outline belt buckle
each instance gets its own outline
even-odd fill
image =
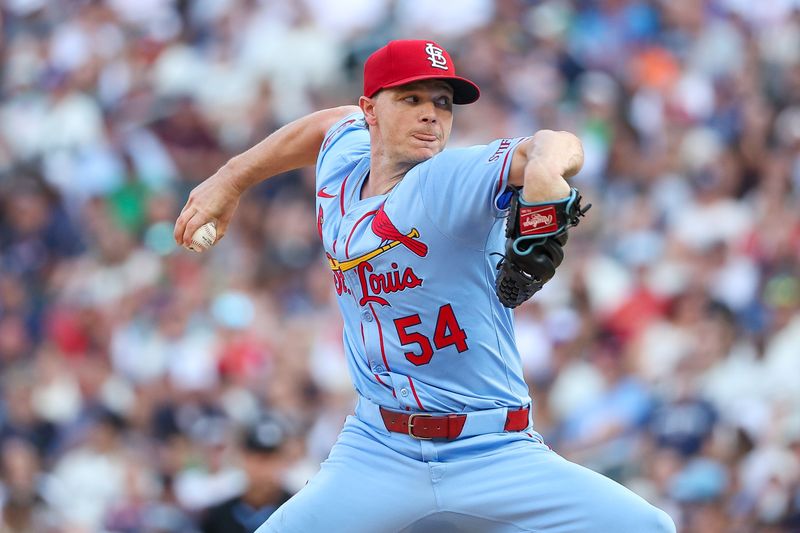
[[[416,439],[421,440],[432,440],[432,437],[421,437],[413,434],[413,420],[417,417],[421,417],[432,418],[433,416],[428,414],[420,413],[409,414],[407,431],[408,435]]]

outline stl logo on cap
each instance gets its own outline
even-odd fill
[[[447,82],[453,89],[453,104],[468,104],[476,101],[480,95],[479,87],[470,80],[456,75],[456,67],[448,52],[434,41],[427,39],[425,40],[393,40],[371,54],[364,63],[364,96],[371,98],[380,90],[399,86],[422,80],[437,79]]]
[[[443,54],[443,49],[439,48],[433,43],[426,43],[425,51],[428,55],[427,59],[431,62],[431,67],[438,68],[444,70],[448,70],[447,61]]]

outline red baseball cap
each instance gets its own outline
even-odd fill
[[[454,90],[453,104],[467,104],[475,102],[480,97],[480,90],[476,84],[465,78],[457,76],[455,67],[447,51],[431,40],[393,40],[370,55],[364,64],[364,95],[371,98],[381,89],[394,87],[425,79],[440,79],[450,84]]]

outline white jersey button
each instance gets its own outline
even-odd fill
[[[408,396],[409,393],[407,388],[401,388],[400,391],[401,396],[405,397]]]
[[[362,313],[362,317],[365,321],[370,322],[374,321],[373,320],[373,317],[371,313],[369,311],[365,311]]]
[[[383,366],[379,365],[374,367],[374,371],[378,373],[384,372],[385,368]]]

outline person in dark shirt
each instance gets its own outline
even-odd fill
[[[252,533],[279,507],[292,496],[283,486],[282,475],[286,461],[286,447],[287,435],[285,427],[274,417],[266,417],[247,430],[242,443],[242,460],[247,479],[247,486],[242,494],[208,509],[201,523],[201,532],[206,533]]]

